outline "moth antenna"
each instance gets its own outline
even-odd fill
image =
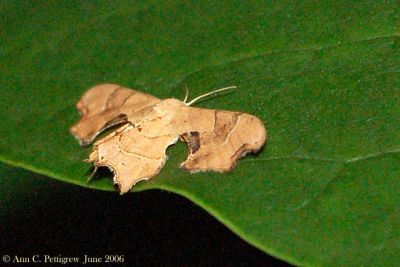
[[[186,104],[187,98],[188,100],[189,92],[186,84],[185,87],[186,94],[184,99],[183,102],[184,103]]]
[[[186,103],[184,102],[187,106],[191,106],[193,104],[197,101],[205,97],[216,93],[219,92],[231,89],[234,89],[238,87],[235,86],[231,86],[227,87],[215,90],[205,94],[199,96],[190,101],[191,102]]]
[[[89,177],[88,178],[86,182],[89,183],[93,180],[95,176],[98,169],[98,168],[96,165],[93,171]]]

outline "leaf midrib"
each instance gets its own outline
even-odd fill
[[[264,159],[248,159],[242,160],[243,163],[264,162],[278,160],[289,160],[293,159],[298,160],[306,160],[328,162],[334,162],[338,163],[349,164],[361,161],[368,160],[380,157],[391,154],[400,154],[400,148],[395,148],[395,149],[374,153],[370,153],[365,155],[354,157],[346,160],[330,158],[309,157],[305,156],[297,156],[291,155],[287,156],[271,157]],[[37,167],[28,163],[21,161],[16,161],[9,158],[5,155],[0,154],[0,161],[6,164],[11,166],[25,169],[38,174],[54,178],[58,180],[77,185],[84,186],[78,181],[74,179],[71,180],[69,177],[56,173],[44,168]]]
[[[343,163],[351,163],[359,161],[366,160],[378,157],[387,155],[388,154],[395,154],[400,153],[400,148],[395,148],[393,149],[389,149],[389,150],[372,153],[369,153],[365,155],[362,155],[346,159],[330,158],[311,157],[305,155],[301,156],[291,155],[287,156],[271,157],[263,159],[248,159],[243,162],[263,162],[277,160],[289,160],[291,159],[304,160],[323,161]]]

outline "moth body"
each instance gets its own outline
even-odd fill
[[[262,122],[256,116],[238,112],[197,108],[188,106],[194,102],[186,103],[173,98],[162,100],[146,94],[116,85],[109,84],[96,86],[87,91],[77,105],[83,114],[80,121],[69,130],[84,145],[89,144],[99,133],[105,129],[118,124],[123,125],[95,143],[89,159],[96,167],[105,166],[113,170],[114,176],[114,181],[118,186],[121,194],[128,192],[138,181],[149,179],[159,173],[167,158],[166,149],[180,139],[188,144],[189,150],[187,159],[181,164],[182,168],[191,172],[210,171],[226,172],[232,170],[239,158],[249,153],[257,153],[266,142],[266,131]]]

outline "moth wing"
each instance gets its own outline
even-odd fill
[[[149,107],[160,101],[157,97],[113,84],[101,84],[91,88],[85,93],[77,104],[77,109],[81,112],[82,116],[80,120],[74,125],[70,129],[71,134],[75,136],[79,141],[81,145],[89,145],[97,135],[105,129],[129,120],[129,116],[139,111]]]
[[[238,159],[248,153],[257,153],[266,142],[266,131],[264,125],[261,120],[254,116],[245,113],[190,107],[185,106],[183,103],[175,99],[166,99],[157,104],[146,122],[141,125],[142,130],[149,136],[154,137],[167,135],[174,136],[180,136],[181,140],[185,141],[189,147],[189,154],[187,160],[181,164],[182,167],[192,172],[212,170],[223,172],[231,170],[235,165]]]
[[[127,124],[116,131],[95,143],[93,151],[90,156],[90,161],[94,162],[95,166],[105,166],[111,169],[114,174],[113,180],[118,186],[121,194],[128,192],[136,183],[142,180],[146,180],[156,175],[164,165],[167,158],[165,153],[168,146],[174,144],[179,139],[175,136],[167,135],[156,137],[146,137],[144,133],[134,126]]]
[[[187,143],[189,147],[189,154],[187,160],[180,165],[191,172],[212,170],[221,172],[230,171],[235,165],[237,160],[248,153],[255,153],[259,151],[266,142],[266,131],[263,122],[255,116],[244,113],[219,110],[204,109],[189,107],[182,107],[175,114],[181,139]]]

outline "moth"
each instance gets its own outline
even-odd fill
[[[142,180],[147,180],[159,173],[167,159],[166,151],[169,146],[176,143],[179,139],[187,143],[189,150],[187,160],[180,164],[182,168],[191,172],[208,171],[226,172],[232,170],[239,158],[249,153],[257,153],[266,142],[266,131],[262,121],[255,116],[239,112],[208,109],[191,107],[197,100],[212,93],[232,88],[223,88],[198,97],[187,103],[187,94],[183,101],[174,98],[160,99],[148,94],[113,84],[101,84],[91,88],[85,93],[77,104],[77,109],[81,112],[82,118],[70,128],[71,134],[77,138],[81,145],[85,146],[90,144],[99,133],[112,126],[121,125],[116,130],[95,142],[88,161],[93,163],[96,171],[98,167],[105,166],[112,170],[114,175],[113,179],[121,194],[128,192],[136,183]]]

